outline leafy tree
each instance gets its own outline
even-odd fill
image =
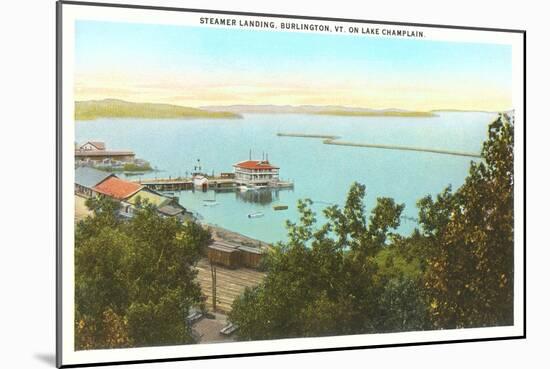
[[[103,324],[105,328],[105,342],[107,347],[129,347],[131,342],[128,333],[128,319],[124,315],[120,315],[116,313],[111,309],[106,309],[103,314]]]
[[[395,203],[393,199],[379,198],[367,221],[364,209],[365,186],[356,183],[351,186],[344,207],[332,206],[325,209],[326,223],[316,229],[316,219],[309,200],[298,201],[299,223],[287,222],[288,241],[277,245],[266,260],[267,277],[259,286],[247,290],[234,303],[229,318],[239,326],[239,337],[246,340],[431,329],[491,326],[513,324],[513,122],[507,115],[500,115],[489,127],[489,136],[482,149],[483,161],[473,162],[464,184],[455,193],[449,186],[434,198],[427,196],[418,202],[420,229],[415,229],[410,236],[405,237],[392,232],[398,227],[404,206]]]
[[[287,222],[289,241],[278,245],[271,253],[266,264],[268,273],[263,283],[252,289],[247,289],[243,295],[235,301],[229,318],[239,326],[239,338],[244,339],[270,339],[288,337],[299,337],[362,333],[377,331],[381,325],[379,318],[382,308],[379,303],[384,287],[377,274],[378,268],[375,257],[384,247],[392,229],[398,226],[403,205],[396,205],[391,199],[379,198],[367,224],[364,207],[365,186],[355,183],[351,187],[344,207],[332,206],[324,211],[329,222],[316,229],[316,219],[309,200],[299,201],[300,220],[298,224]]]
[[[409,256],[415,250],[408,250],[412,244],[409,238],[396,238],[393,243],[377,254],[376,259],[378,266],[378,277],[384,287],[379,299],[380,308],[378,320],[378,329],[383,332],[396,331],[405,331],[426,329],[430,327],[427,308],[422,286],[423,278],[422,260],[417,255]]]
[[[399,225],[404,206],[389,198],[378,198],[372,211],[367,216],[364,204],[366,186],[354,182],[343,207],[331,206],[323,210],[327,222],[318,226],[311,200],[298,201],[299,219],[297,223],[287,222],[288,241],[276,245],[263,263],[268,275],[260,285],[248,289],[234,302],[228,319],[239,326],[238,335],[243,340],[269,339],[430,329],[492,326],[513,324],[513,143],[514,120],[501,114],[489,127],[489,136],[482,149],[482,161],[472,163],[464,185],[454,192],[449,186],[434,198],[428,195],[418,202],[420,229],[405,237],[394,232]],[[182,223],[159,216],[153,206],[143,201],[133,220],[122,222],[117,217],[119,203],[106,199],[98,199],[87,202],[95,215],[77,223],[75,252],[76,344],[78,349],[161,345],[193,342],[191,332],[184,319],[190,306],[200,302],[200,292],[193,267],[211,236],[198,224],[191,222]]]
[[[463,186],[453,195],[448,188],[433,201],[429,196],[419,202],[423,232],[430,245],[428,255],[429,265],[425,279],[425,286],[433,324],[439,328],[452,328],[508,325],[513,323],[513,184],[513,159],[514,129],[513,120],[503,113],[489,127],[489,136],[483,147],[482,153],[483,161],[471,164],[469,174]]]
[[[196,279],[196,272],[193,267],[199,259],[201,251],[210,240],[210,234],[194,222],[181,223],[174,219],[161,217],[153,206],[144,202],[133,218],[125,223],[117,218],[119,203],[105,198],[87,200],[87,204],[95,213],[77,224],[75,242],[75,298],[76,312],[75,316],[76,348],[81,349],[146,346],[188,343],[192,342],[191,332],[185,320],[190,307],[201,302],[201,291]]]
[[[136,345],[150,345],[188,343],[192,341],[184,319],[188,314],[189,307],[200,302],[201,292],[200,287],[195,277],[197,272],[192,267],[199,259],[201,250],[210,239],[200,226],[183,225],[175,219],[160,217],[153,206],[145,206],[128,225],[128,231],[133,237],[135,246],[130,268],[133,277],[131,302],[128,313],[130,333]]]
[[[75,247],[79,247],[82,241],[86,240],[98,233],[100,229],[115,228],[120,225],[120,221],[118,217],[118,213],[120,209],[120,203],[117,201],[108,197],[87,198],[85,205],[91,210],[93,215],[85,219],[78,222],[75,232]]]

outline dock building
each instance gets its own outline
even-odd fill
[[[279,167],[273,165],[267,160],[252,160],[242,161],[233,165],[234,169],[234,178],[237,186],[258,187],[269,187],[276,186],[279,182]]]
[[[89,167],[78,167],[75,171],[75,193],[82,196],[87,197],[92,197],[98,193],[93,188],[108,179],[116,176],[112,173],[102,171]]]
[[[88,162],[96,164],[103,163],[132,163],[136,160],[134,152],[126,150],[107,150],[105,143],[96,141],[89,141],[83,144],[75,146],[75,160],[77,164],[82,164]]]

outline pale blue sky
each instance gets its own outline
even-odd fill
[[[511,47],[507,45],[441,42],[425,40],[292,32],[283,32],[163,25],[78,21],[76,29],[76,54],[77,96],[118,93],[128,98],[133,94],[141,100],[147,96],[155,100],[170,101],[184,105],[192,105],[211,104],[246,103],[285,103],[294,105],[308,103],[329,103],[330,97],[326,90],[333,91],[335,103],[377,107],[390,103],[394,107],[425,109],[446,108],[482,108],[490,110],[510,108],[511,96]],[[441,104],[449,106],[431,106],[428,100]],[[282,99],[281,91],[287,91],[286,100]],[[207,88],[214,89],[209,97]]]

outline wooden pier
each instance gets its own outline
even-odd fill
[[[162,178],[156,179],[144,179],[135,181],[133,182],[138,183],[152,190],[159,191],[172,191],[193,190],[193,183],[191,179],[187,178]]]
[[[163,192],[167,191],[170,192],[174,192],[188,190],[200,189],[195,187],[192,178],[153,178],[149,179],[142,179],[133,181],[153,190]],[[225,177],[207,177],[208,181],[207,190],[223,191],[229,191],[237,189],[236,183],[234,178],[230,178],[223,176]],[[294,183],[286,181],[279,181],[278,184],[268,188],[271,189],[277,189],[292,188]]]

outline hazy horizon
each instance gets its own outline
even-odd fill
[[[98,102],[111,100],[116,101],[120,101],[128,103],[145,104],[159,104],[172,105],[182,107],[187,107],[199,109],[216,108],[258,107],[291,108],[305,108],[309,107],[316,108],[337,108],[378,111],[392,111],[390,110],[400,111],[415,112],[415,110],[403,109],[398,107],[382,108],[371,108],[367,106],[361,106],[355,107],[343,105],[324,105],[302,104],[298,105],[292,104],[264,104],[260,103],[256,104],[216,104],[197,106],[193,106],[163,102],[159,103],[148,101],[135,101],[113,97],[106,97],[104,98],[81,100],[76,100],[75,103],[80,103],[96,101]],[[455,110],[461,112],[479,112],[492,113],[505,112],[512,109],[492,110],[475,110],[446,108],[440,108],[426,111],[418,111],[422,112],[451,111]]]
[[[503,111],[512,109],[511,46],[505,45],[444,42],[413,39],[383,38],[290,32],[88,21],[77,21],[76,26],[76,44],[75,99],[80,100],[98,100],[112,98],[135,102],[164,103],[192,107],[243,105],[339,106],[353,108],[380,109],[399,109],[415,111],[450,110],[485,111]]]

